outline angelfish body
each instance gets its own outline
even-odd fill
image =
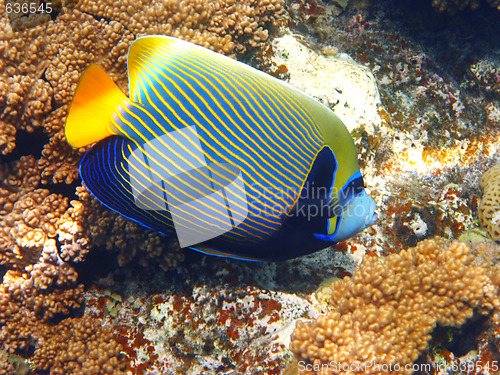
[[[147,227],[169,236],[177,236],[182,246],[212,254],[251,260],[278,260],[291,258],[316,251],[348,238],[374,223],[376,219],[374,201],[365,193],[353,140],[341,120],[330,110],[306,94],[258,70],[194,44],[170,37],[150,36],[137,39],[129,49],[128,64],[130,98],[126,97],[106,73],[96,65],[91,65],[82,77],[69,112],[65,130],[68,143],[77,148],[96,142],[80,163],[80,174],[86,186],[99,201],[111,209]]]

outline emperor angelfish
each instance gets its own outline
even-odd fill
[[[80,165],[80,175],[85,185],[102,204],[126,217],[167,236],[176,236],[182,246],[210,254],[252,260],[284,260],[313,252],[347,239],[376,222],[375,203],[365,192],[354,143],[346,127],[332,111],[306,94],[275,78],[235,60],[188,42],[165,36],[148,36],[135,40],[128,51],[129,99],[105,72],[95,64],[90,65],[82,76],[69,112],[65,129],[67,141],[74,147],[82,147],[97,142],[84,156]]]

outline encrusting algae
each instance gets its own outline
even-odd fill
[[[331,294],[328,300],[328,313],[311,322],[298,322],[293,334],[290,348],[298,358],[300,374],[394,374],[413,374],[412,364],[427,346],[436,325],[444,327],[459,327],[475,314],[483,314],[499,306],[497,277],[492,280],[484,267],[473,265],[473,258],[465,244],[457,242],[446,243],[438,239],[422,241],[415,247],[388,256],[382,260],[375,256],[366,256],[350,278],[334,281],[329,287]],[[349,371],[349,365],[360,365],[359,371]]]

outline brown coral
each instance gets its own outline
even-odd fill
[[[58,227],[69,205],[68,200],[61,195],[51,194],[47,189],[37,189],[31,192],[18,196],[17,201],[13,203],[11,210],[8,214],[0,217],[0,236],[4,242],[0,252],[0,260],[11,267],[23,268],[37,262],[40,257],[47,259],[57,260],[57,251],[55,239],[59,234]]]
[[[19,354],[28,360],[34,371],[53,374],[120,374],[124,366],[120,350],[110,330],[91,320],[84,309],[84,293],[71,262],[82,262],[91,248],[101,246],[118,251],[121,264],[135,258],[144,264],[151,260],[164,268],[175,267],[184,257],[177,245],[104,208],[81,186],[77,193],[79,200],[71,200],[59,185],[57,195],[53,189],[58,184],[73,184],[78,178],[78,163],[85,149],[73,149],[66,143],[63,129],[69,106],[82,72],[93,61],[105,69],[126,93],[127,89],[126,57],[129,46],[136,37],[151,33],[177,36],[227,54],[243,51],[268,37],[264,27],[282,12],[283,0],[222,0],[210,2],[198,0],[179,0],[157,1],[149,0],[116,2],[87,0],[82,2],[67,0],[53,2],[53,19],[42,13],[32,14],[6,12],[6,5],[29,3],[24,0],[0,0],[0,156],[4,162],[0,166],[0,264],[5,272],[0,287],[0,373],[16,371],[12,361]],[[33,144],[20,144],[27,137]]]
[[[127,90],[126,56],[128,47],[137,36],[154,33],[160,33],[177,36],[225,53],[241,51],[268,37],[264,27],[282,12],[282,0],[246,0],[239,2],[224,0],[213,2],[178,0],[163,2],[148,0],[137,2],[127,1],[118,3],[86,0],[74,7],[74,2],[58,3],[61,12],[54,21],[15,33],[11,31],[5,12],[0,20],[0,128],[2,132],[0,139],[0,153],[7,154],[13,150],[19,130],[30,132],[42,129],[50,138],[43,147],[42,154],[30,168],[35,169],[36,180],[32,179],[29,185],[23,184],[22,192],[7,187],[0,191],[0,202],[5,202],[5,212],[26,193],[34,191],[41,184],[73,183],[78,177],[78,163],[85,149],[75,150],[66,144],[63,129],[70,102],[82,71],[92,62],[96,62],[107,70],[123,90]],[[176,248],[161,245],[158,235],[148,234],[140,246],[130,245],[138,240],[139,227],[122,219],[93,203],[91,207],[80,207],[88,215],[95,209],[94,216],[102,214],[108,217],[108,228],[121,237],[108,240],[106,246],[120,250],[122,263],[144,249],[151,252],[149,258],[162,259],[163,266],[174,265],[182,258]],[[52,229],[50,234],[39,228],[16,227],[20,221],[11,219],[2,221],[18,235],[31,234],[27,243],[43,240],[66,232],[65,241],[60,249],[65,259],[84,259],[77,254],[80,250],[86,252],[90,246],[102,243],[102,235],[85,226],[84,222],[77,225],[90,236],[84,239],[80,234],[72,241],[66,229]],[[11,238],[14,233],[4,233],[3,242],[16,242]],[[5,10],[5,3],[0,0],[0,10]],[[60,220],[65,227],[76,226]],[[127,237],[127,229],[131,229],[131,236]],[[4,166],[7,171],[17,168]],[[17,247],[14,252],[24,251]],[[65,210],[70,208],[66,201]],[[175,254],[171,258],[166,253]]]
[[[236,48],[237,52],[242,52],[249,46],[256,46],[258,42],[266,40],[268,35],[263,26],[267,23],[273,21],[283,10],[283,5],[281,1],[264,0],[221,0],[210,2],[202,0],[175,0],[159,1],[143,0],[139,1],[131,0],[122,1],[119,6],[112,6],[108,3],[96,0],[84,0],[79,8],[94,15],[117,21],[136,36],[155,34],[169,35],[181,38],[226,54],[232,54]],[[151,21],[154,13],[154,22]]]
[[[18,272],[7,272],[0,288],[0,353],[21,354],[24,358],[29,357],[30,367],[38,373],[42,371],[52,374],[122,374],[127,362],[121,355],[121,346],[115,341],[111,327],[101,327],[100,322],[92,318],[67,318],[56,324],[51,323],[50,319],[55,313],[66,314],[79,308],[83,300],[82,287],[64,289],[64,293],[45,293],[37,285],[34,276],[28,277]],[[48,290],[56,285],[59,289],[67,283],[74,284],[74,271],[68,269],[69,275],[55,277],[53,268],[44,286]],[[0,369],[7,371],[1,373],[16,374],[10,360],[6,361],[4,356],[0,361]]]
[[[164,269],[172,268],[184,260],[184,254],[180,249],[177,241],[171,240],[151,230],[146,230],[136,223],[128,220],[104,207],[83,187],[79,187],[76,192],[81,201],[73,201],[74,208],[70,210],[71,214],[83,227],[83,232],[79,231],[74,235],[92,239],[92,243],[96,246],[104,246],[108,249],[119,249],[118,261],[122,265],[128,262],[132,259],[137,258],[141,264],[146,265],[152,259]],[[81,242],[80,238],[75,242]]]
[[[490,237],[495,240],[500,240],[500,164],[497,164],[488,170],[482,177],[480,181],[480,186],[483,190],[483,194],[478,209],[478,216],[481,226],[487,230]]]
[[[465,244],[456,242],[448,244],[433,240],[421,241],[417,246],[386,257],[384,261],[374,256],[367,256],[351,277],[331,283],[331,295],[328,301],[330,311],[313,322],[298,322],[292,336],[291,349],[299,359],[299,368],[304,369],[303,373],[338,374],[412,374],[412,368],[406,366],[415,361],[430,339],[430,335],[436,324],[443,326],[460,326],[477,311],[484,312],[490,310],[498,301],[494,292],[496,287],[489,278],[484,268],[472,265],[473,259]],[[359,364],[358,370],[346,371],[351,364],[353,369]],[[335,373],[333,365],[341,369]]]

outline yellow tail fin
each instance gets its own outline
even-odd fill
[[[67,117],[65,128],[65,133],[68,143],[74,147],[82,147],[118,133],[112,128],[112,121],[113,115],[119,106],[126,103],[128,99],[103,69],[95,64],[91,64],[82,75]]]

